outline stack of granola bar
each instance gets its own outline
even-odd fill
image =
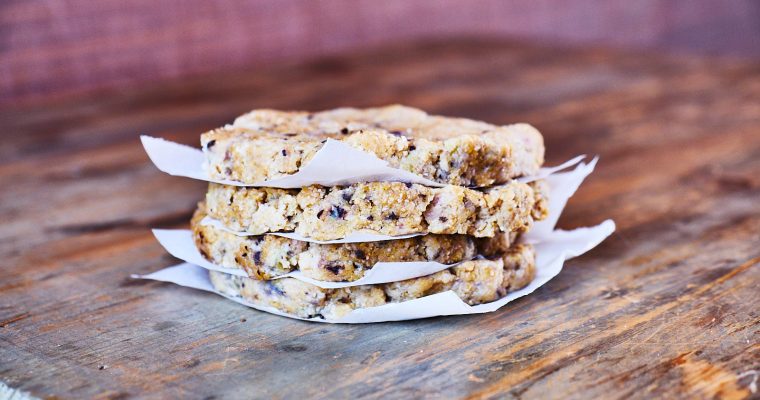
[[[338,319],[353,310],[411,300],[451,290],[470,306],[490,302],[526,286],[535,276],[535,253],[532,245],[520,242],[519,236],[548,214],[547,190],[541,180],[525,183],[518,178],[537,174],[544,157],[543,139],[537,130],[526,124],[499,126],[467,119],[433,116],[415,108],[397,106],[366,109],[342,108],[317,113],[256,110],[237,118],[233,124],[202,134],[201,143],[210,179],[239,183],[235,185],[211,183],[193,218],[192,228],[195,245],[205,259],[219,267],[246,273],[241,275],[209,270],[209,278],[217,291],[262,307],[272,308],[300,318]],[[427,184],[390,180],[369,180],[328,187],[316,185],[289,189],[267,187],[263,182],[296,174],[311,161],[329,138],[387,161],[388,165],[426,179]],[[392,282],[361,284],[360,280],[381,263],[394,263],[393,268],[419,268],[420,264],[441,266],[436,272]],[[357,167],[338,156],[334,160],[334,170]]]

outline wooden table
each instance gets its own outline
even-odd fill
[[[0,381],[39,397],[74,398],[184,397],[191,398],[279,398],[420,397],[527,398],[759,397],[760,337],[760,74],[759,64],[589,50],[566,50],[481,40],[464,40],[391,47],[307,63],[226,74],[67,101],[2,110],[0,121],[5,132],[0,148],[0,260]],[[611,217],[619,230],[599,248],[568,263],[560,275],[538,291],[491,314],[356,326],[305,323],[251,310],[213,295],[162,283],[130,280],[129,273],[146,273],[177,263],[155,241],[148,228],[185,226],[205,184],[162,174],[150,164],[137,139],[141,132],[196,145],[199,134],[255,107],[321,109],[344,105],[363,106],[401,102],[441,114],[471,117],[497,123],[529,121],[545,133],[549,165],[582,153],[601,155],[599,167],[570,203],[559,225],[566,228],[596,224]]]

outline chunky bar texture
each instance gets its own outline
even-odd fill
[[[373,182],[334,187],[312,186],[300,189],[257,188],[210,184],[206,197],[208,215],[218,220],[231,230],[245,232],[256,235],[270,232],[293,231],[303,236],[321,240],[340,239],[352,233],[364,231],[393,236],[416,233],[449,234],[463,234],[479,237],[492,237],[504,232],[526,231],[535,220],[546,217],[545,193],[540,182],[528,184],[512,181],[507,184],[483,190],[476,190],[451,185],[441,188],[433,188],[421,185],[395,182]]]
[[[206,216],[205,205],[201,202],[191,222],[195,243],[202,255],[211,262],[224,267],[244,269],[252,279],[268,280],[299,269],[306,277],[324,281],[342,282],[358,280],[378,262],[435,261],[444,264],[453,264],[472,259],[476,254],[474,238],[462,235],[427,235],[404,239],[373,242],[338,244],[319,244],[300,241],[272,235],[239,236],[213,226],[201,224],[200,221]]]
[[[451,268],[426,276],[392,283],[336,289],[326,289],[291,278],[286,278],[264,281],[231,275],[213,271],[209,271],[211,281],[216,290],[230,296],[242,298],[256,305],[271,307],[292,315],[304,318],[321,317],[327,319],[338,319],[355,309],[373,307],[390,303],[406,301],[450,290],[454,291],[462,300],[471,305],[486,303],[499,299],[508,293],[527,286],[535,276],[535,253],[532,246],[524,244],[517,244],[499,258],[467,261]]]
[[[544,160],[543,138],[537,130],[528,124],[498,126],[468,119],[433,116],[414,108],[395,105],[383,107],[363,109],[343,108],[320,112],[290,112],[264,109],[253,111],[238,118],[233,124],[202,134],[201,141],[211,176],[218,179],[228,179],[250,184],[294,174],[310,161],[328,138],[341,141],[352,147],[368,152],[388,162],[390,166],[408,171],[440,183],[474,187],[484,187],[508,182],[512,178],[536,173]]]

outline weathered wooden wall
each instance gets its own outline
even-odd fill
[[[470,35],[530,38],[555,43],[578,43],[636,47],[760,57],[760,2],[749,0],[653,0],[637,1],[559,0],[475,1],[453,0],[254,0],[164,0],[5,0],[0,3],[0,104],[73,94],[99,89],[122,89],[132,85],[246,67],[278,60],[296,60],[368,45],[427,37],[456,37]],[[383,62],[395,62],[392,56]]]

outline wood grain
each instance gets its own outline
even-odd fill
[[[131,0],[127,2],[120,0],[5,0],[0,3],[0,104],[76,95],[97,90],[117,90],[167,79],[246,68],[284,60],[298,60],[367,46],[423,38],[459,37],[469,35],[528,38],[552,42],[660,49],[755,58],[760,57],[760,3],[753,0],[625,1],[571,0],[480,0],[476,1],[446,0],[214,0]]]
[[[585,51],[523,46],[496,41],[450,41],[391,47],[308,63],[161,85],[75,101],[2,109],[0,121],[7,132],[0,146],[0,260],[0,381],[40,397],[76,398],[186,397],[191,398],[627,398],[759,398],[760,343],[760,67],[756,64],[590,50]],[[336,326],[295,321],[251,310],[209,294],[166,284],[129,280],[129,273],[146,273],[176,263],[152,238],[149,227],[185,226],[204,184],[162,174],[149,163],[138,142],[139,132],[196,144],[200,133],[254,107],[322,109],[343,105],[361,106],[402,102],[437,113],[477,118],[496,123],[530,121],[545,133],[550,164],[580,153],[601,155],[597,171],[572,200],[559,225],[568,228],[614,219],[619,227],[614,236],[592,252],[568,263],[561,275],[533,294],[491,314],[356,326]]]

